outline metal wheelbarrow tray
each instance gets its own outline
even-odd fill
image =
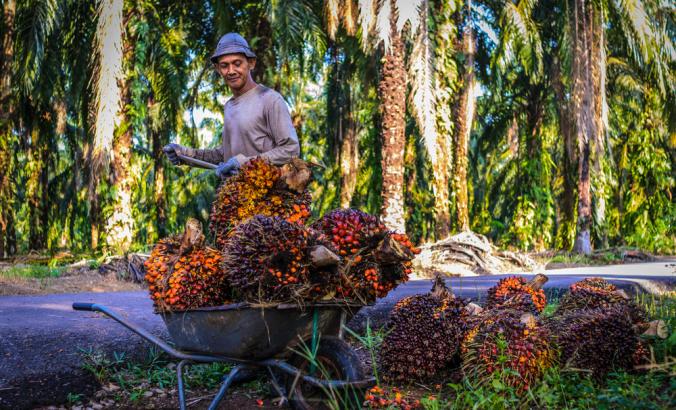
[[[177,367],[179,402],[181,410],[186,408],[183,381],[183,367],[192,363],[230,363],[236,365],[224,378],[221,386],[209,409],[215,409],[240,371],[246,368],[266,368],[273,387],[284,401],[288,400],[294,409],[309,409],[313,407],[310,398],[327,391],[337,389],[358,391],[375,383],[375,378],[365,378],[360,369],[359,359],[349,345],[342,340],[342,332],[345,322],[363,306],[340,303],[327,303],[321,302],[302,306],[287,304],[260,306],[244,303],[160,314],[166,325],[173,342],[174,347],[142,328],[128,321],[106,306],[93,303],[73,303],[73,310],[96,311],[105,314],[158,347],[175,359],[180,360]],[[302,343],[317,354],[316,360],[328,365],[333,370],[327,377],[335,376],[337,380],[314,377],[315,365],[302,362],[293,349]],[[298,367],[286,362],[290,357]]]

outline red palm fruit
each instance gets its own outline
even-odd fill
[[[527,283],[523,277],[517,276],[508,277],[500,280],[496,285],[487,290],[486,309],[492,309],[507,304],[512,308],[536,314],[542,312],[546,304],[545,293],[541,288],[548,279],[545,275],[539,274]]]

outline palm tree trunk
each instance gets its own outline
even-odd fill
[[[575,0],[574,15],[573,21],[574,25],[573,54],[573,101],[576,137],[578,146],[578,213],[576,238],[573,250],[578,253],[585,254],[591,254],[591,194],[590,171],[590,144],[595,135],[593,89],[593,82],[591,77],[592,39],[592,6],[584,0]]]
[[[382,220],[389,229],[405,232],[404,203],[403,193],[404,177],[405,122],[406,76],[406,70],[404,66],[404,45],[397,28],[398,12],[395,1],[390,0],[391,7],[390,22],[390,44],[385,53],[385,60],[382,71],[382,78],[379,85],[379,90],[381,102],[383,137],[382,160]]]
[[[113,142],[112,181],[116,194],[113,210],[106,227],[107,246],[119,252],[127,252],[132,243],[133,237],[134,222],[132,212],[132,188],[133,178],[130,171],[132,154],[132,130],[129,120],[128,111],[131,106],[131,75],[123,75],[130,70],[123,70],[117,82],[120,87],[119,121],[116,127]],[[122,62],[122,67],[128,68],[131,64],[133,56],[134,39],[123,33],[123,48],[121,56]]]
[[[42,206],[43,196],[41,191],[42,185],[42,169],[46,166],[42,162],[44,156],[41,149],[43,144],[42,139],[43,137],[37,124],[32,124],[30,129],[31,141],[28,154],[28,162],[25,169],[28,173],[28,179],[26,189],[27,199],[29,206],[29,250],[39,250],[43,249],[44,240],[43,239],[44,227],[42,224]]]
[[[591,75],[593,83],[594,113],[594,127],[595,133],[593,141],[595,147],[594,158],[594,171],[600,174],[603,172],[603,160],[605,152],[605,132],[607,121],[606,82],[606,62],[605,41],[603,23],[603,16],[600,10],[594,9],[592,24],[592,58]],[[596,187],[595,205],[594,209],[595,221],[603,248],[608,247],[608,232],[605,220],[606,196],[607,184],[602,181]]]
[[[567,95],[560,68],[560,62],[557,58],[552,64],[552,85],[555,95],[558,114],[559,129],[564,141],[563,154],[563,166],[561,170],[563,178],[563,189],[558,201],[560,205],[560,214],[557,221],[556,243],[560,249],[570,250],[573,245],[572,237],[574,233],[576,196],[576,158],[574,126],[571,105]]]
[[[341,106],[341,111],[345,109],[345,113],[341,112],[339,121],[339,132],[342,138],[340,150],[341,183],[340,198],[340,206],[343,208],[349,208],[356,185],[359,166],[359,158],[357,134],[357,125],[354,119],[351,91],[351,87],[348,85],[346,90],[346,102],[345,107]]]
[[[451,179],[452,138],[454,125],[453,120],[452,105],[453,95],[452,90],[456,87],[457,71],[454,59],[454,52],[452,44],[447,40],[454,37],[455,29],[452,18],[453,11],[447,2],[435,2],[433,17],[437,29],[434,34],[435,68],[436,99],[435,104],[437,133],[436,152],[436,161],[432,164],[433,170],[433,190],[435,197],[435,236],[437,240],[449,237],[451,226],[450,203],[450,191],[449,186]]]
[[[457,211],[457,228],[462,231],[469,230],[468,191],[467,175],[469,139],[473,120],[476,100],[476,87],[474,71],[474,40],[469,15],[471,8],[471,0],[467,1],[467,13],[462,41],[465,60],[464,68],[462,93],[457,108],[457,125],[455,142],[454,171],[453,181]]]
[[[155,217],[156,229],[157,235],[161,238],[166,236],[166,227],[167,217],[165,189],[166,182],[166,178],[164,160],[164,156],[162,149],[166,141],[163,140],[161,132],[152,130],[151,133],[152,148],[154,164],[154,174],[153,185],[154,189]],[[158,238],[152,238],[153,243]]]
[[[0,66],[0,168],[3,172],[0,176],[0,259],[8,253],[7,238],[13,211],[13,190],[11,177],[13,166],[13,157],[10,144],[10,140],[12,125],[12,115],[13,107],[10,101],[11,95],[11,65],[13,60],[14,46],[14,18],[16,10],[15,0],[6,0],[3,6],[3,37],[2,42],[3,48]]]

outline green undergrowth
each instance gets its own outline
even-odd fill
[[[622,251],[605,251],[592,254],[593,255],[582,255],[575,253],[560,253],[554,256],[546,262],[549,264],[580,265],[584,266],[605,265],[623,263]]]
[[[132,359],[121,353],[114,353],[110,356],[91,349],[81,349],[83,368],[91,373],[102,386],[113,384],[118,387],[113,398],[118,402],[138,403],[143,398],[145,393],[153,389],[164,389],[168,391],[177,387],[176,363],[169,360],[168,355],[151,346],[143,359]],[[211,364],[198,364],[184,367],[184,383],[187,392],[195,389],[214,390],[221,384],[223,375],[230,371],[232,366],[228,364],[218,363]],[[260,380],[249,383],[248,387],[256,389],[261,384]]]
[[[55,278],[60,276],[63,272],[65,268],[40,265],[20,265],[16,266],[13,266],[6,269],[0,270],[0,277],[11,279],[27,279],[32,278],[36,279]]]

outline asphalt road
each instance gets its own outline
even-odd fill
[[[147,351],[141,338],[113,321],[95,313],[72,311],[72,302],[96,302],[116,309],[132,321],[159,336],[167,337],[161,318],[152,312],[152,304],[145,292],[61,294],[38,296],[0,296],[0,408],[16,409],[64,402],[68,393],[91,394],[97,387],[90,373],[83,369],[83,356],[88,352],[122,352],[128,357],[138,357]],[[676,266],[673,261],[666,262],[555,270],[545,272],[550,278],[544,289],[551,295],[562,293],[571,284],[588,276],[600,276],[629,291],[655,293],[673,292],[676,287]],[[384,323],[391,308],[399,300],[409,295],[428,292],[432,283],[428,279],[412,280],[396,289],[374,306],[363,308],[348,325],[356,330],[363,328],[366,321],[377,327]],[[450,278],[446,281],[457,296],[481,300],[488,288],[507,275]]]

